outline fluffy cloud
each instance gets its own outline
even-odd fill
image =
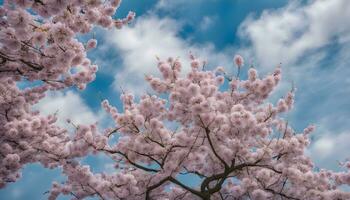
[[[304,54],[314,53],[316,49],[319,53],[320,48],[330,44],[339,43],[344,43],[350,41],[350,28],[348,20],[350,17],[350,2],[347,0],[316,0],[305,6],[293,2],[286,7],[276,10],[264,11],[262,15],[257,19],[253,17],[248,18],[242,25],[239,32],[240,36],[249,40],[252,44],[254,55],[262,66],[267,67],[274,63],[282,62],[287,65],[296,63]]]
[[[338,161],[343,163],[346,159],[350,159],[349,150],[350,132],[344,132],[337,135],[330,133],[324,134],[313,143],[312,144],[308,152],[309,155],[313,158],[316,163],[316,165],[324,167],[330,169],[339,169]]]
[[[122,70],[118,69],[118,73],[115,77],[114,87],[118,89],[122,87],[137,94],[141,94],[145,92],[146,88],[144,81],[144,74],[157,74],[157,63],[156,56],[164,60],[170,57],[179,58],[183,63],[184,72],[189,69],[189,53],[190,51],[197,55],[208,60],[209,64],[214,63],[217,65],[231,66],[231,58],[225,53],[220,53],[214,52],[214,48],[211,44],[199,45],[192,44],[177,35],[181,28],[181,24],[172,19],[166,18],[161,19],[154,15],[150,15],[137,19],[137,20],[133,27],[126,27],[121,30],[115,31],[111,33],[106,33],[105,37],[110,39],[115,47],[118,48],[123,63]]]
[[[42,114],[47,115],[51,114],[56,113],[58,118],[58,123],[60,126],[69,128],[68,124],[67,124],[66,120],[69,119],[76,124],[90,124],[102,121],[105,116],[104,112],[94,113],[90,108],[79,95],[71,91],[64,92],[57,92],[49,93],[46,98],[40,101],[41,102],[34,107],[39,110]]]

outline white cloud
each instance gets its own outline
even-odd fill
[[[315,152],[314,155],[320,158],[324,158],[323,159],[331,154],[333,152],[331,152],[334,148],[335,144],[332,138],[328,136],[324,136],[316,141],[313,146],[313,149]],[[317,155],[315,155],[316,152]]]
[[[126,27],[121,30],[106,33],[105,37],[110,38],[114,46],[119,50],[123,63],[121,72],[120,70],[115,77],[114,87],[118,89],[122,87],[137,94],[141,94],[145,92],[146,87],[144,79],[144,74],[157,74],[157,64],[156,55],[163,60],[165,60],[169,57],[179,58],[182,62],[184,71],[189,70],[189,53],[190,51],[199,56],[208,60],[209,64],[214,63],[218,65],[231,66],[230,59],[227,54],[214,52],[214,48],[211,44],[199,45],[192,44],[177,35],[181,28],[181,24],[172,19],[166,18],[161,19],[153,15],[149,15],[142,18],[137,19],[133,27]]]
[[[331,133],[324,134],[317,139],[311,146],[308,151],[308,153],[313,159],[316,163],[316,165],[330,169],[339,169],[339,162],[344,162],[345,160],[350,158],[349,151],[350,132],[344,132],[339,134],[335,135]]]
[[[350,31],[349,21],[350,17],[350,1],[346,0],[316,0],[305,6],[293,2],[286,7],[276,10],[264,11],[262,15],[257,19],[250,17],[241,25],[239,33],[242,38],[248,39],[251,43],[255,57],[263,67],[270,67],[280,62],[287,65],[295,63],[300,58],[304,55],[322,47],[328,44],[335,43],[343,43],[349,41]]]
[[[104,112],[94,113],[90,108],[79,95],[71,91],[66,92],[54,92],[50,93],[42,100],[36,105],[35,104],[35,109],[38,109],[42,114],[47,115],[57,113],[58,120],[58,124],[63,127],[69,128],[70,127],[65,120],[69,119],[75,124],[91,124],[97,122],[101,122],[105,116]]]

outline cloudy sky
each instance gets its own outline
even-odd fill
[[[108,99],[113,104],[120,108],[120,88],[139,94],[149,89],[144,83],[144,74],[156,74],[156,56],[165,59],[171,56],[180,58],[184,63],[188,63],[188,52],[193,52],[196,56],[207,60],[209,68],[224,66],[228,71],[233,70],[232,59],[234,54],[241,54],[264,75],[282,62],[283,82],[271,99],[275,100],[291,87],[292,81],[297,88],[295,109],[286,116],[290,124],[299,132],[309,124],[314,124],[318,127],[312,138],[312,144],[307,152],[313,159],[318,167],[339,170],[337,162],[349,158],[350,134],[350,38],[350,0],[320,0],[310,1],[260,0],[255,2],[243,0],[149,0],[145,1],[133,0],[124,0],[116,15],[122,17],[131,9],[137,13],[137,19],[121,30],[95,30],[99,43],[98,47],[89,53],[90,58],[100,66],[97,78],[84,92],[73,90],[51,94],[36,107],[46,114],[58,111],[61,126],[66,126],[65,119],[70,118],[76,123],[99,121],[101,128],[111,123],[99,106],[101,99]],[[0,191],[0,199],[47,199],[43,193],[51,187],[49,182],[65,180],[59,174],[60,169],[52,170],[44,169],[35,163],[24,168],[22,179]],[[88,158],[85,162],[93,165],[95,171],[110,170],[105,158]],[[83,40],[92,36],[82,36]]]

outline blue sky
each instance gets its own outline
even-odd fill
[[[281,0],[262,0],[256,1],[236,0],[166,0],[154,1],[125,0],[115,16],[124,17],[130,9],[137,13],[137,19],[121,30],[95,30],[99,43],[97,48],[89,53],[89,57],[100,66],[96,80],[83,91],[72,90],[51,94],[36,107],[46,114],[54,112],[59,108],[60,125],[65,126],[64,120],[69,117],[76,123],[82,123],[99,121],[101,127],[109,125],[111,120],[100,109],[100,99],[107,98],[113,104],[120,108],[120,87],[137,94],[150,90],[143,82],[144,74],[156,74],[156,55],[164,59],[170,56],[179,57],[184,63],[188,63],[188,51],[208,61],[210,69],[222,64],[228,71],[233,70],[232,59],[234,54],[239,53],[245,57],[248,63],[252,62],[261,74],[266,74],[282,61],[283,81],[271,99],[274,101],[290,88],[293,81],[297,88],[295,109],[285,116],[296,130],[300,131],[311,123],[318,127],[312,138],[313,142],[307,152],[319,167],[338,170],[337,162],[349,158],[350,134],[350,77],[350,27],[347,20],[350,16],[350,1],[344,0],[289,1]],[[49,183],[53,180],[61,181],[65,178],[59,175],[59,169],[49,170],[35,164],[24,167],[22,179],[0,191],[0,199],[47,199],[43,193],[51,187]],[[112,170],[104,157],[91,157],[84,161],[92,165],[95,171]],[[87,35],[80,38],[84,40],[93,35]]]

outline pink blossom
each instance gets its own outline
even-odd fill
[[[244,61],[242,56],[238,55],[235,55],[234,58],[234,63],[238,66],[236,67],[240,67],[244,65]]]
[[[96,48],[97,44],[97,40],[95,39],[90,39],[90,41],[89,39],[86,45],[87,50],[88,49],[91,49]]]

